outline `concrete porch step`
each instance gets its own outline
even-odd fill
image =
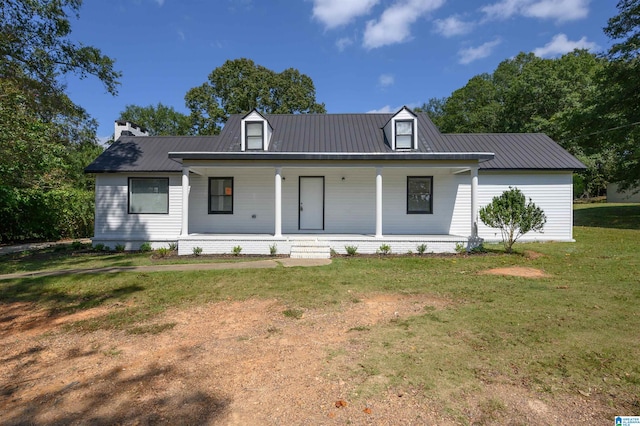
[[[330,247],[327,243],[313,240],[307,241],[297,241],[291,244],[290,258],[311,259],[325,259],[330,258],[331,252]]]

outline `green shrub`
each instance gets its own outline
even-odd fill
[[[354,256],[357,254],[358,246],[345,246],[345,250],[348,256]]]
[[[242,250],[242,247],[238,245],[238,246],[233,247],[232,252],[234,256],[239,256]]]
[[[168,256],[171,251],[169,248],[163,247],[161,247],[157,249],[156,248],[155,252],[159,257],[163,258],[167,256]]]
[[[505,191],[499,196],[494,197],[491,203],[478,210],[480,218],[484,224],[490,227],[500,229],[502,237],[503,244],[507,253],[512,252],[512,248],[517,239],[528,232],[533,231],[541,231],[546,223],[546,216],[543,211],[533,203],[530,198],[527,204],[525,195],[518,189],[510,187],[509,190]]]
[[[93,249],[96,251],[103,251],[105,246],[101,243],[100,243],[93,245]]]
[[[111,250],[110,246],[106,245],[103,247],[103,251],[108,252],[112,251]]]
[[[82,249],[83,245],[81,241],[76,240],[71,243],[71,248],[74,250],[78,250]]]
[[[391,249],[390,245],[386,244],[383,244],[379,247],[378,252],[378,253],[383,255],[387,255],[391,253]]]
[[[115,249],[118,252],[124,252],[126,247],[125,246],[124,244],[116,244]]]
[[[172,251],[177,251],[178,248],[178,244],[174,242],[170,243],[169,244],[169,250]]]
[[[427,244],[423,244],[425,243],[418,245],[416,248],[417,253],[421,255],[425,253],[427,249]]]
[[[142,252],[148,252],[152,251],[152,248],[151,243],[147,242],[141,244],[139,249],[141,253]]]
[[[273,256],[277,254],[277,244],[273,243],[275,244],[269,246],[270,254],[271,255]]]
[[[461,254],[463,254],[467,252],[466,247],[464,244],[460,243],[456,243],[455,248],[456,253]]]
[[[195,256],[199,256],[201,255],[203,250],[202,247],[193,247],[193,253]]]
[[[0,185],[0,215],[3,219],[0,229],[0,241],[18,241],[28,239],[53,240],[66,238],[90,237],[93,233],[94,207],[94,192],[88,190],[65,187],[45,190],[32,188],[28,189],[14,188]]]

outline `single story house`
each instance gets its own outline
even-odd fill
[[[425,113],[415,113],[405,106],[397,112],[369,114],[264,115],[254,110],[247,114],[230,116],[219,136],[145,136],[143,129],[116,121],[116,141],[84,170],[96,175],[96,204],[94,244],[123,245],[132,250],[148,241],[156,248],[177,242],[179,255],[191,254],[197,246],[204,253],[229,253],[239,245],[243,254],[269,254],[272,250],[297,257],[328,256],[331,249],[344,254],[347,246],[356,246],[359,253],[374,253],[385,244],[395,253],[415,252],[419,245],[426,244],[428,252],[452,252],[460,245],[473,247],[482,240],[500,241],[500,230],[486,227],[478,218],[478,209],[510,187],[517,187],[543,209],[548,219],[543,232],[529,232],[522,240],[573,241],[572,172],[585,166],[544,134],[441,134]]]

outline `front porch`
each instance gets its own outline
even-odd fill
[[[346,254],[346,246],[356,246],[359,254],[375,254],[382,245],[389,245],[391,253],[404,254],[410,252],[417,253],[417,247],[423,244],[427,245],[425,253],[454,253],[458,244],[467,247],[469,243],[469,237],[457,235],[385,235],[379,238],[372,234],[285,234],[281,236],[276,236],[268,234],[190,234],[178,237],[178,255],[190,255],[196,247],[202,248],[202,254],[213,254],[232,253],[234,247],[240,246],[243,254],[258,254],[267,255],[271,253],[271,248],[275,246],[276,254],[295,255],[296,247],[306,247],[313,246],[326,248],[340,254]],[[313,257],[302,254],[297,257]]]

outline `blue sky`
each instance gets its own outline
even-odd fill
[[[96,1],[86,0],[80,11],[80,18],[72,23],[74,39],[97,47],[116,60],[116,68],[123,72],[118,96],[109,96],[96,78],[79,80],[72,76],[66,77],[69,96],[99,121],[98,135],[103,139],[113,134],[113,122],[127,104],[148,105],[161,102],[185,113],[184,96],[189,89],[205,82],[209,73],[229,59],[245,57],[277,72],[292,67],[311,77],[315,84],[317,101],[326,103],[328,113],[394,111],[403,105],[418,106],[430,98],[448,96],[476,74],[493,71],[500,62],[521,52],[533,52],[542,57],[556,57],[577,47],[599,52],[607,49],[611,44],[601,31],[608,19],[617,13],[614,0],[212,0],[124,0]]]

